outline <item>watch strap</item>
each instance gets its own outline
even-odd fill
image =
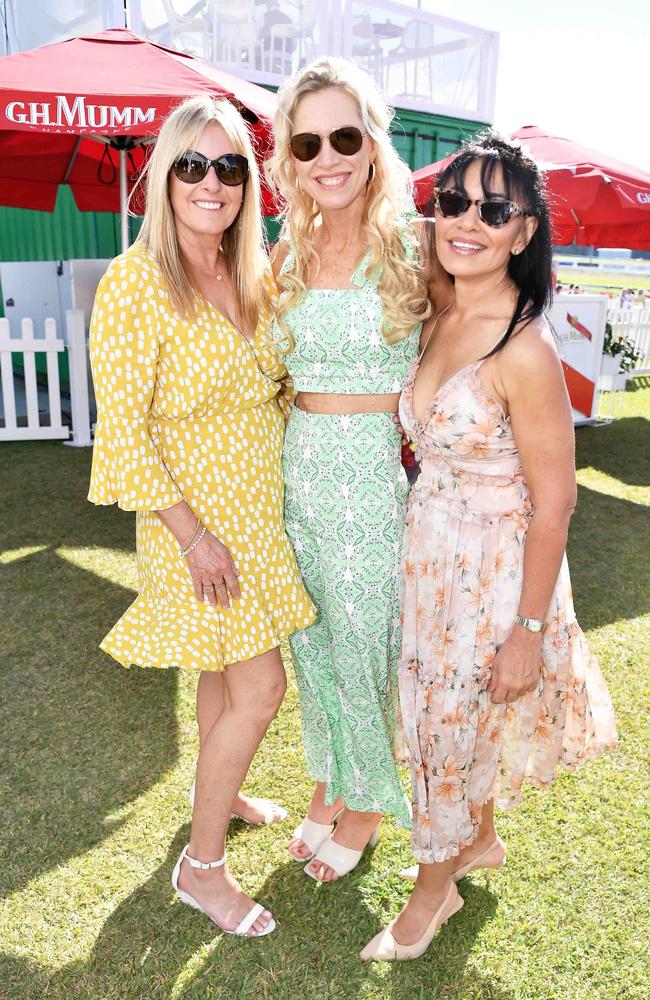
[[[520,615],[516,615],[514,620],[516,624],[518,624],[532,633],[537,634],[543,632],[547,623],[540,619],[526,617]]]

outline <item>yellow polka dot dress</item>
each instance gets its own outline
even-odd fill
[[[218,670],[276,647],[280,639],[312,623],[316,613],[301,580],[283,522],[283,487],[280,462],[290,383],[271,341],[271,313],[263,311],[252,343],[206,300],[190,320],[182,320],[172,309],[166,287],[151,254],[137,245],[112,261],[97,290],[90,331],[91,362],[98,410],[89,497],[94,504],[118,504],[122,509],[136,511],[136,544],[140,588],[138,597],[101,643],[101,648],[125,666]],[[204,524],[228,547],[240,574],[241,598],[225,610],[196,600],[186,560],[181,557],[178,543],[154,511],[170,507],[184,499]]]

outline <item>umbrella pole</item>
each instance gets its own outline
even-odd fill
[[[121,241],[121,252],[123,253],[129,248],[128,204],[127,159],[127,153],[126,149],[119,149],[119,179],[120,201],[120,219]]]

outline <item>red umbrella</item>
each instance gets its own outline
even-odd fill
[[[650,174],[565,139],[548,135],[535,126],[526,126],[513,133],[512,138],[520,142],[545,171],[552,213],[554,244],[561,245],[573,243],[588,246],[617,247],[632,249],[650,249]],[[430,199],[437,175],[449,161],[449,157],[413,173],[417,207],[424,208]]]
[[[271,145],[271,124],[277,102],[273,93],[194,58],[145,39],[126,29],[111,29],[98,34],[71,39],[0,59],[0,205],[49,210],[54,208],[58,185],[69,183],[79,209],[101,211],[122,211],[122,237],[125,244],[127,183],[135,181],[146,157],[144,146],[156,135],[165,117],[180,100],[199,94],[222,96],[234,102],[249,123],[256,152],[263,159]],[[275,209],[269,192],[264,190],[264,209],[270,214]]]

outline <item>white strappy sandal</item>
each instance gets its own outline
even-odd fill
[[[226,854],[219,860],[212,862],[200,862],[187,854],[189,844],[183,848],[174,868],[171,879],[172,885],[179,899],[183,902],[209,916],[213,923],[225,934],[250,937],[261,937],[270,934],[276,927],[276,923],[273,917],[262,931],[247,935],[248,931],[261,914],[265,912],[265,907],[256,901],[235,930],[227,930],[219,925],[207,912],[197,900],[179,888],[178,881],[181,867],[183,860],[187,860],[191,867],[203,870],[213,869],[223,866],[226,861]]]
[[[335,815],[331,823],[327,824],[319,823],[312,820],[307,816],[303,819],[299,825],[293,832],[292,836],[302,841],[308,848],[311,853],[301,857],[297,857],[289,852],[290,856],[296,861],[302,863],[306,861],[310,861],[321,846],[334,831],[336,823],[343,811],[341,808]]]
[[[308,867],[316,862],[325,864],[335,872],[338,878],[342,878],[356,868],[360,861],[365,849],[355,850],[335,842],[329,834],[304,868],[305,874],[317,881],[321,881]],[[374,848],[378,842],[379,834],[379,825],[377,825],[365,847]]]
[[[257,803],[264,804],[264,819],[259,823],[254,823],[235,812],[231,812],[231,819],[238,819],[250,826],[267,825],[277,822],[282,822],[288,815],[287,810],[283,807],[268,799],[256,799]],[[196,782],[194,781],[188,793],[188,800],[192,808],[194,807]]]

